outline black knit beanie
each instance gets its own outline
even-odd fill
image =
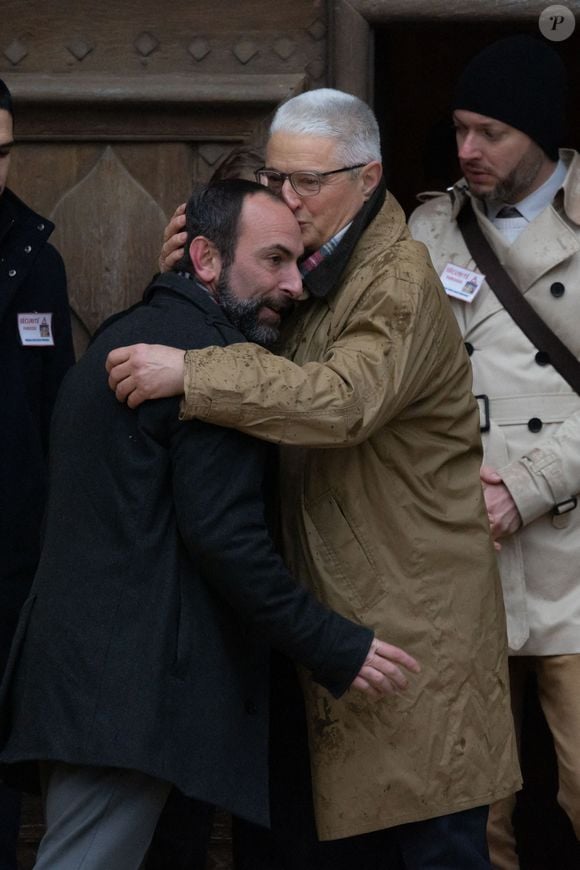
[[[566,95],[566,73],[557,52],[540,39],[523,35],[501,39],[487,47],[471,60],[459,78],[453,98],[452,109],[467,110],[496,119],[525,133],[543,149],[550,159],[557,160],[559,147],[563,144]]]

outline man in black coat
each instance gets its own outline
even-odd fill
[[[0,403],[2,410],[0,434],[0,675],[4,669],[20,609],[28,594],[40,554],[40,529],[46,498],[48,438],[51,411],[62,379],[74,360],[64,266],[60,255],[47,241],[54,227],[52,223],[34,212],[6,187],[14,132],[12,99],[7,86],[0,80]],[[0,784],[0,870],[17,870],[16,848],[20,813],[20,798],[17,792]]]
[[[337,698],[352,685],[375,695],[404,688],[406,680],[397,664],[415,670],[416,662],[400,650],[373,639],[372,632],[324,608],[289,576],[269,537],[264,498],[266,445],[230,429],[178,421],[178,399],[144,403],[136,413],[116,401],[102,374],[109,349],[136,341],[172,343],[183,348],[222,345],[247,339],[268,343],[276,338],[281,317],[303,289],[295,261],[303,251],[298,226],[288,209],[272,194],[251,182],[228,181],[201,189],[188,201],[188,253],[179,273],[159,277],[146,291],[144,302],[111,320],[65,380],[55,410],[51,439],[51,474],[44,546],[31,595],[24,606],[1,694],[0,719],[0,762],[40,762],[48,824],[36,867],[43,870],[131,870],[141,863],[159,815],[172,787],[261,825],[268,824],[267,713],[269,644],[298,660]]]

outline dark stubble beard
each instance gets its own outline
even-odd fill
[[[279,306],[261,299],[248,299],[240,300],[234,293],[229,285],[229,269],[224,269],[216,288],[217,301],[232,323],[245,337],[249,341],[268,347],[274,344],[279,336],[279,328],[260,322],[259,313],[262,308],[267,306],[280,311],[282,317],[291,308],[292,304]]]

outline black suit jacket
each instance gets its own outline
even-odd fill
[[[354,678],[368,650],[372,633],[325,609],[289,576],[268,535],[263,496],[266,445],[237,432],[201,422],[179,422],[177,399],[147,402],[134,412],[118,402],[107,386],[104,363],[111,347],[142,341],[192,348],[243,340],[210,296],[195,283],[171,274],[155,281],[144,302],[109,324],[65,380],[56,405],[52,432],[50,488],[44,549],[30,598],[25,604],[1,696],[2,762],[53,759],[72,763],[135,768],[176,784],[184,793],[221,806],[258,824],[268,822],[267,765],[267,710],[268,652],[270,643],[301,662],[335,695],[340,695]]]

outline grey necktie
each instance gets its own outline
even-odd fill
[[[517,208],[513,206],[508,205],[501,208],[495,217],[502,219],[523,217]]]

